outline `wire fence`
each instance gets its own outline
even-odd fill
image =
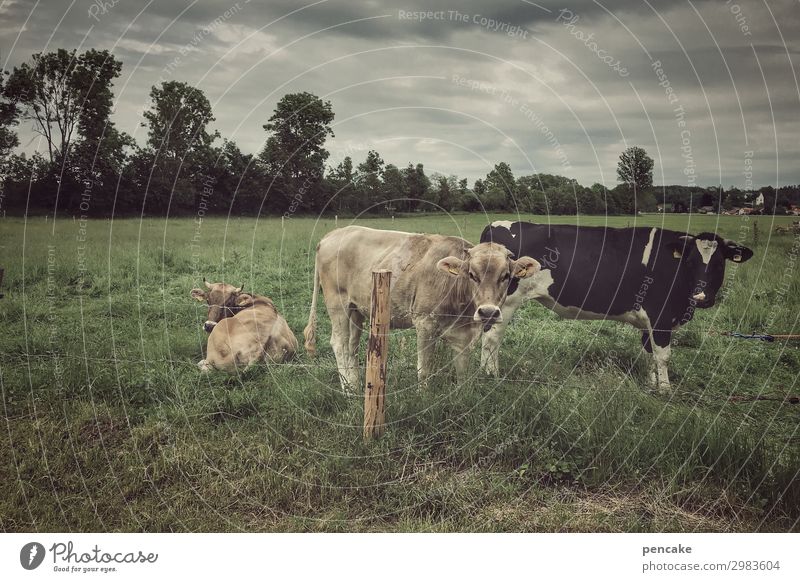
[[[156,357],[149,359],[114,357],[96,357],[86,355],[34,353],[30,354],[2,354],[0,361],[7,360],[25,361],[30,359],[49,360],[67,359],[82,362],[92,362],[106,364],[132,364],[151,365],[159,363],[167,363],[173,366],[196,370],[201,377],[197,362],[186,359],[169,359]],[[768,392],[761,392],[757,394],[730,395],[726,400],[729,404],[776,401],[785,404],[800,404],[800,396],[774,391]],[[572,388],[564,386],[560,379],[549,380],[538,378],[521,379],[508,376],[494,376],[481,374],[479,378],[482,382],[493,385],[504,384],[524,385],[528,387],[535,385],[567,390]],[[275,365],[283,368],[322,371],[332,374],[339,374],[338,366],[319,363],[310,363],[291,361]],[[591,390],[597,392],[645,394],[647,389],[626,387],[619,385],[612,388],[607,388],[592,384]],[[632,367],[627,370],[623,367],[616,366],[621,380],[631,376]],[[415,366],[404,366],[406,372],[416,372]],[[362,375],[366,368],[365,364],[358,364],[357,367]],[[418,381],[411,384],[418,385]],[[353,390],[360,391],[360,387]]]

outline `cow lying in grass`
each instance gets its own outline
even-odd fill
[[[383,269],[391,270],[391,327],[396,328],[415,328],[417,333],[418,375],[421,386],[425,386],[432,372],[434,344],[441,338],[451,347],[458,378],[463,379],[467,369],[469,349],[484,330],[498,322],[510,277],[520,279],[532,276],[539,268],[539,263],[527,256],[512,260],[509,251],[501,245],[488,243],[476,245],[457,237],[376,230],[359,226],[349,226],[329,232],[317,246],[312,302],[308,324],[304,332],[306,349],[312,356],[315,350],[317,294],[321,286],[332,327],[331,340],[343,389],[355,389],[359,383],[358,360],[359,341],[364,321],[370,309],[373,271]]]
[[[538,224],[523,222],[497,221],[486,227],[480,241],[499,243],[510,249],[512,256],[527,255],[539,258],[543,268],[536,276],[525,281],[512,280],[499,322],[483,337],[482,364],[487,373],[497,375],[499,349],[505,329],[513,314],[525,300],[534,299],[563,317],[573,319],[607,319],[629,323],[641,331],[643,349],[653,356],[649,378],[651,386],[665,392],[671,390],[667,370],[672,332],[692,319],[696,309],[713,307],[724,279],[726,261],[741,263],[751,258],[753,251],[713,233],[693,235],[652,227],[618,228]]]
[[[206,290],[196,288],[191,291],[191,295],[195,300],[208,303],[208,316],[202,327],[209,333],[206,358],[197,365],[205,372],[215,369],[232,373],[258,362],[284,362],[293,357],[297,350],[298,342],[285,320],[277,311],[272,301],[267,297],[243,292],[242,288],[222,283],[209,283],[204,280]]]

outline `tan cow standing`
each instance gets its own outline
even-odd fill
[[[197,300],[207,302],[209,309],[204,328],[209,333],[206,358],[197,364],[202,371],[215,369],[232,373],[259,362],[283,362],[292,358],[297,351],[298,341],[284,319],[277,311],[272,301],[264,296],[241,292],[243,288],[221,283],[209,283],[204,280],[207,290],[196,288],[191,291],[191,296]]]
[[[529,257],[511,260],[507,248],[488,242],[476,246],[458,237],[377,230],[359,226],[349,226],[329,232],[317,246],[312,303],[308,324],[304,331],[306,349],[312,356],[316,348],[316,308],[318,291],[321,286],[332,327],[331,340],[343,389],[352,389],[359,385],[358,350],[363,323],[370,309],[373,270],[384,269],[391,270],[391,327],[396,328],[415,328],[417,332],[418,372],[420,384],[424,387],[432,372],[432,356],[436,342],[440,337],[452,348],[457,375],[461,381],[466,374],[470,348],[484,329],[488,329],[499,320],[510,277],[524,278],[531,276],[541,268],[538,262]]]

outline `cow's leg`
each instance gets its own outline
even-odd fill
[[[499,374],[499,354],[500,348],[507,324],[507,316],[505,310],[503,310],[503,321],[499,323],[495,323],[490,330],[482,334],[481,361],[481,367],[486,374],[497,377]]]
[[[664,393],[670,393],[671,387],[668,375],[668,364],[671,353],[670,340],[671,342],[671,332],[667,331],[654,331],[652,334],[652,348],[657,371],[658,385],[659,392]]]
[[[328,304],[328,311],[331,322],[331,336],[330,343],[335,355],[342,388],[346,391],[352,391],[356,389],[358,384],[358,369],[354,365],[355,357],[350,348],[350,310],[339,305],[332,306]]]
[[[365,316],[355,309],[349,310],[349,327],[348,354],[349,356],[348,365],[349,374],[347,378],[350,385],[357,391],[360,385],[359,362],[360,342]]]
[[[471,348],[478,337],[472,338],[468,332],[463,331],[448,335],[447,340],[453,352],[453,359],[458,383],[463,384],[467,378]]]
[[[435,323],[427,319],[421,319],[414,322],[414,324],[417,334],[418,377],[420,389],[426,389],[428,385],[428,381],[432,373],[432,365],[436,342],[436,335],[437,327]]]
[[[502,315],[502,321],[494,324],[490,330],[482,334],[481,361],[481,367],[485,373],[496,377],[499,376],[499,356],[500,348],[506,328],[511,320],[515,312],[522,304],[525,298],[526,288],[532,285],[527,280],[523,280],[515,292],[507,297],[501,309]]]
[[[647,362],[648,370],[648,387],[656,390],[658,383],[656,371],[656,366],[653,354],[652,344],[649,331],[643,331],[641,336],[643,349],[645,353],[645,361]]]
[[[359,354],[360,340],[362,334],[365,317],[362,313],[355,309],[350,310],[350,349],[352,354]]]

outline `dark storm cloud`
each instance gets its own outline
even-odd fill
[[[763,4],[754,0],[706,2],[542,1],[460,2],[252,1],[161,0],[149,3],[126,0],[80,0],[71,5],[52,2],[4,2],[0,7],[0,47],[8,68],[25,60],[34,52],[59,48],[111,48],[123,62],[123,74],[116,84],[116,124],[143,142],[145,136],[140,115],[148,103],[150,86],[167,79],[182,80],[201,87],[213,103],[217,130],[247,151],[258,151],[266,138],[262,126],[284,93],[307,90],[330,99],[336,113],[335,138],[328,143],[332,162],[350,154],[357,163],[373,147],[390,163],[424,162],[428,170],[477,178],[499,161],[509,161],[517,174],[535,170],[569,175],[587,184],[598,181],[614,185],[617,156],[626,145],[643,145],[656,160],[656,182],[687,183],[686,129],[698,184],[742,184],[745,152],[752,150],[756,184],[800,182],[799,102],[796,67],[800,43],[793,31],[800,27],[800,12],[791,0]],[[655,72],[654,61],[661,64],[662,78]]]

